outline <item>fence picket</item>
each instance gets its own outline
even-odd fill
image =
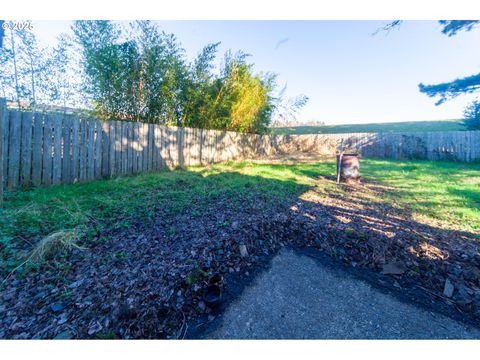
[[[4,184],[3,186],[4,180],[4,174],[3,157],[4,151],[3,147],[4,143],[4,121],[7,114],[6,101],[5,99],[1,98],[0,99],[0,208],[4,207],[3,206],[3,196],[4,198],[3,192]]]
[[[80,173],[79,163],[80,155],[80,135],[81,135],[80,131],[81,119],[75,116],[72,120],[72,155],[71,174],[72,182],[76,183],[79,179]]]
[[[105,121],[100,122],[101,132],[101,177],[108,177],[110,173],[110,161],[109,163],[110,157],[110,140],[109,136],[110,130],[109,122]]]
[[[126,175],[128,173],[127,169],[128,161],[128,134],[127,136],[128,130],[128,122],[122,120],[121,125],[122,123],[121,150],[122,156],[121,169],[121,173],[122,175]]]
[[[115,146],[116,137],[115,133],[116,129],[116,123],[113,121],[109,121],[109,172],[109,176],[112,177],[116,175],[115,170],[115,159],[116,153],[115,155],[116,144]]]
[[[63,120],[63,138],[64,142],[63,146],[62,169],[61,177],[62,183],[67,184],[73,182],[72,173],[72,151],[71,146],[72,140],[71,135],[72,137],[72,122],[73,120],[71,116],[65,116]]]
[[[138,172],[138,164],[139,134],[139,123],[137,122],[132,124],[132,171],[134,174]]]
[[[133,172],[133,147],[132,149],[133,141],[133,123],[131,122],[127,122],[126,124],[127,128],[126,137],[127,162],[126,169],[126,174],[132,174]]]
[[[87,177],[87,166],[86,168],[87,156],[88,139],[87,132],[87,119],[84,117],[82,117],[80,122],[79,131],[80,132],[79,137],[80,150],[79,151],[79,181],[85,181]]]
[[[192,146],[190,150],[190,158],[191,156],[190,165],[193,166],[194,166],[198,164],[198,133],[197,135],[198,129],[194,128],[190,130],[192,130]]]
[[[31,183],[32,140],[33,126],[33,113],[29,112],[23,112],[21,120],[22,124],[21,135],[21,159],[20,163],[21,167],[21,180],[20,184],[24,189],[29,187]]]
[[[153,157],[153,169],[158,171],[159,167],[159,155],[158,150],[159,134],[159,130],[158,125],[154,124],[153,125],[153,141],[152,145]]]
[[[10,112],[6,108],[6,102],[2,114],[2,124],[0,127],[3,127],[3,131],[0,135],[3,139],[2,144],[2,148],[1,153],[2,151],[4,157],[0,158],[0,162],[2,162],[3,172],[3,179],[1,179],[0,186],[2,186],[2,189],[7,187],[8,171],[9,148],[10,134]]]
[[[21,113],[17,111],[12,111],[10,116],[10,139],[8,155],[8,188],[11,190],[16,189],[18,186],[20,167],[20,147],[21,125]]]
[[[54,134],[53,142],[54,146],[53,151],[53,159],[52,180],[53,184],[61,184],[62,158],[62,116],[58,114],[54,116],[54,131],[53,136]]]
[[[177,164],[177,154],[176,149],[177,151],[176,145],[177,141],[176,140],[176,135],[175,131],[172,127],[168,127],[169,131],[169,155],[171,162],[171,168],[175,168]]]
[[[122,122],[120,121],[115,121],[115,175],[117,176],[122,174],[121,169],[122,171],[122,154],[121,150],[122,150],[121,144],[122,140]]]
[[[53,119],[52,115],[46,114],[44,118],[43,144],[43,150],[42,173],[42,184],[49,185],[52,183],[52,174],[53,152]]]
[[[169,168],[173,167],[172,166],[172,162],[171,145],[171,132],[169,127],[167,126],[164,127],[165,137],[165,146],[164,152],[165,150],[165,156],[166,166]]]
[[[87,168],[87,180],[93,180],[95,177],[95,123],[93,119],[90,118],[87,120],[88,124],[88,133]]]
[[[147,170],[150,171],[152,170],[153,162],[153,124],[147,124]]]
[[[161,140],[160,138],[161,144],[160,152],[161,160],[161,164],[162,168],[168,167],[167,166],[167,153],[166,149],[167,149],[166,145],[167,141],[167,133],[165,127],[164,125],[160,126],[160,132]]]
[[[95,139],[94,156],[95,160],[94,171],[94,178],[98,179],[102,177],[102,129],[101,122],[98,120],[94,120],[95,128]]]
[[[138,172],[142,172],[143,170],[143,145],[144,147],[143,140],[143,124],[141,123],[137,123],[137,128],[138,138],[137,147],[138,145],[137,154],[137,166]]]
[[[184,167],[185,163],[185,156],[183,142],[184,144],[184,129],[180,127],[178,127],[176,132],[177,140],[177,144],[176,148],[177,148],[176,152],[178,155],[178,166],[180,167]]]
[[[208,155],[208,163],[211,164],[213,163],[214,155],[215,138],[215,134],[214,130],[208,130],[208,139],[207,137],[208,142],[208,146],[209,150]]]

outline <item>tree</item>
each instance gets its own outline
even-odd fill
[[[271,116],[274,106],[274,98],[272,94],[275,87],[275,76],[271,74],[254,74],[252,70],[253,65],[247,62],[249,55],[240,51],[234,54],[228,50],[225,55],[218,75],[207,74],[208,81],[203,82],[203,86],[196,87],[199,97],[204,96],[202,106],[195,108],[201,110],[197,114],[206,128],[221,129],[243,132],[265,132],[271,120]],[[214,47],[206,48],[199,58],[209,58],[210,64],[213,59],[213,55],[205,56],[205,52],[211,51]]]
[[[420,92],[424,93],[430,97],[434,97],[439,96],[440,98],[436,103],[437,106],[445,102],[446,100],[451,99],[463,94],[472,93],[477,92],[480,88],[480,73],[473,75],[467,77],[456,79],[452,81],[438,84],[430,85],[425,85],[422,83],[419,84],[419,88]]]
[[[0,63],[2,66],[2,72],[0,75],[0,81],[4,97],[14,99],[18,107],[26,107],[34,109],[39,99],[43,99],[45,95],[46,85],[45,76],[47,72],[46,51],[39,46],[34,33],[26,29],[15,29],[11,20],[6,31],[6,35],[3,46],[0,50]]]
[[[480,90],[480,73],[461,78],[456,79],[452,81],[436,84],[426,85],[422,83],[418,85],[420,91],[430,97],[440,97],[434,105],[439,105],[462,94],[474,93]],[[461,31],[470,31],[480,25],[480,20],[440,20],[439,23],[442,27],[441,32],[449,37],[454,36]],[[464,113],[465,119],[465,123],[469,126],[477,121],[478,117],[479,102],[476,100],[466,108]],[[379,30],[389,30],[400,25],[401,21],[397,20],[388,24]]]
[[[40,47],[34,33],[30,31],[18,30],[17,33],[20,40],[20,45],[19,50],[20,58],[24,65],[22,67],[24,79],[28,79],[29,86],[26,86],[30,104],[30,107],[34,112],[37,105],[38,100],[42,101],[46,100],[46,96],[49,84],[46,80],[49,69],[46,49]]]
[[[166,34],[149,21],[136,21],[130,25],[134,32],[134,38],[140,54],[139,61],[142,110],[142,117],[145,121],[182,126],[181,110],[185,101],[184,90],[186,78],[188,72],[183,50],[173,34]]]
[[[214,73],[214,63],[219,43],[208,44],[193,61],[188,62],[183,49],[174,35],[159,30],[156,25],[149,21],[137,21],[130,24],[129,28],[123,29],[107,21],[76,21],[73,26],[76,42],[80,46],[84,68],[85,86],[92,98],[95,113],[102,118],[132,119],[168,125],[184,126],[252,132],[264,132],[269,124],[275,107],[276,98],[272,95],[275,87],[275,76],[271,74],[253,74],[253,65],[247,62],[248,54],[227,52],[218,73]]]
[[[81,53],[83,68],[84,89],[92,100],[94,111],[99,117],[104,118],[109,117],[120,118],[123,116],[121,109],[124,105],[119,97],[122,90],[118,88],[121,68],[119,58],[119,48],[116,44],[120,35],[120,29],[109,21],[75,21],[72,27],[73,32]]]
[[[475,92],[480,89],[480,73],[477,74],[453,80],[453,81],[443,83],[428,85],[421,83],[419,85],[419,90],[431,97],[439,96],[440,98],[436,103],[438,106],[447,100],[462,94]],[[455,35],[460,31],[470,31],[477,26],[480,25],[480,20],[440,20],[439,23],[443,27],[441,31],[444,34],[450,37]],[[396,20],[376,31],[376,32],[383,30],[387,31],[400,25],[402,21]]]
[[[309,99],[306,95],[302,94],[295,97],[286,98],[285,99],[283,95],[286,89],[286,84],[280,93],[276,103],[275,110],[272,116],[272,121],[276,126],[285,125],[292,122],[296,120],[296,117],[298,113],[307,103]]]
[[[456,35],[458,31],[469,31],[480,24],[480,20],[440,20],[439,23],[443,26],[442,33],[447,35],[450,36]]]
[[[16,42],[18,41],[15,30],[13,30],[13,26],[7,26],[8,32],[5,32],[5,37],[3,45],[0,49],[0,64],[2,67],[2,72],[0,72],[0,80],[2,87],[3,97],[13,99],[17,102],[17,106],[20,107],[23,95],[19,83],[19,73],[17,64],[18,60],[18,48]],[[13,21],[8,23],[12,25]]]
[[[212,126],[212,121],[215,111],[215,103],[219,93],[221,86],[213,71],[214,67],[213,62],[216,57],[218,47],[221,43],[215,43],[206,45],[190,65],[188,77],[185,84],[185,95],[188,100],[185,104],[183,119],[185,126],[199,127],[204,128],[208,126]]]
[[[77,56],[78,49],[75,49],[75,45],[71,37],[65,34],[60,34],[57,40],[57,45],[50,49],[47,56],[47,69],[46,80],[47,84],[46,88],[48,103],[56,105],[64,108],[72,107],[87,106],[83,100],[81,95],[82,91],[81,81],[82,75],[79,71],[79,60]]]
[[[454,98],[462,94],[473,93],[477,92],[480,88],[480,73],[466,77],[457,79],[452,81],[438,84],[425,85],[422,83],[419,84],[419,91],[431,97],[439,97],[436,103],[437,106],[445,102],[446,100]],[[480,20],[443,20],[439,22],[443,26],[442,33],[448,36],[454,36],[460,31],[469,31],[480,24]],[[464,123],[470,128],[477,128],[480,121],[479,110],[480,112],[480,105],[477,99],[465,109],[464,116]]]
[[[475,130],[480,130],[480,100],[477,99],[467,106],[464,113],[464,122],[466,126],[470,129]]]
[[[15,100],[18,106],[35,110],[38,105],[56,105],[64,108],[81,106],[101,119],[133,120],[161,124],[249,132],[265,132],[274,115],[284,110],[284,116],[293,117],[295,112],[305,104],[308,98],[301,96],[289,102],[283,99],[283,92],[274,97],[276,86],[274,74],[258,74],[253,72],[253,64],[247,61],[250,55],[240,52],[234,53],[227,51],[219,68],[214,65],[220,43],[207,44],[193,61],[188,61],[184,50],[174,35],[166,33],[149,21],[136,21],[124,26],[108,21],[75,21],[72,26],[73,36],[63,34],[59,36],[57,45],[52,48],[41,48],[33,31],[17,30],[9,25],[0,54],[0,84],[3,97]],[[285,112],[288,107],[290,114]]]

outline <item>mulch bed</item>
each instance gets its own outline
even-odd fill
[[[202,301],[202,294],[209,277],[216,273],[250,277],[257,265],[284,246],[313,247],[359,271],[371,271],[385,274],[379,279],[389,286],[435,305],[439,303],[477,322],[480,318],[480,249],[478,235],[417,222],[408,211],[366,200],[370,193],[388,191],[375,184],[347,185],[348,195],[320,194],[311,190],[295,201],[277,200],[249,197],[236,202],[222,195],[197,208],[193,202],[190,213],[173,215],[159,211],[154,222],[137,224],[129,229],[109,234],[104,234],[94,247],[74,251],[57,263],[27,274],[13,274],[0,289],[0,338],[184,338],[189,323],[200,317],[212,322],[217,314]],[[443,294],[447,278],[454,290],[452,294]],[[239,245],[246,245],[248,256],[242,256]]]

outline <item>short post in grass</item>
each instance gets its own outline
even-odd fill
[[[3,151],[3,128],[4,120],[7,115],[6,110],[6,99],[4,98],[0,98],[0,208],[2,208],[3,204],[3,192],[4,178],[3,157],[4,156]]]
[[[343,153],[343,152],[337,155],[337,183],[343,182],[347,183],[360,182],[360,154],[356,153]]]
[[[336,158],[337,182],[338,185],[341,182],[349,183],[354,182],[360,182],[360,154],[351,147],[350,144],[345,144],[341,139],[341,143],[337,144],[337,148],[339,151],[337,154]]]

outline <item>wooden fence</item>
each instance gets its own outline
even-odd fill
[[[225,160],[252,158],[297,151],[333,155],[340,149],[349,149],[360,152],[364,157],[399,159],[415,159],[475,161],[480,159],[480,131],[407,133],[371,133],[300,135],[259,135],[201,129],[171,127],[127,121],[101,121],[80,116],[43,113],[22,112],[5,108],[4,100],[0,106],[0,203],[3,189],[26,189],[32,186],[64,184],[176,167],[208,164]]]
[[[9,190],[22,189],[40,185],[65,184],[168,168],[208,164],[216,162],[256,156],[255,149],[261,148],[260,143],[262,139],[259,135],[201,129],[169,127],[159,125],[125,121],[104,121],[76,116],[47,113],[22,112],[10,109],[2,112],[3,134],[3,186]]]
[[[423,159],[436,161],[441,160],[471,162],[480,160],[480,131],[450,131],[446,132],[421,132],[399,133],[355,133],[333,134],[291,135],[278,135],[266,136],[270,140],[264,141],[266,154],[295,151],[310,152],[325,155],[333,155],[340,150],[349,150],[361,153],[363,157],[405,160]]]

